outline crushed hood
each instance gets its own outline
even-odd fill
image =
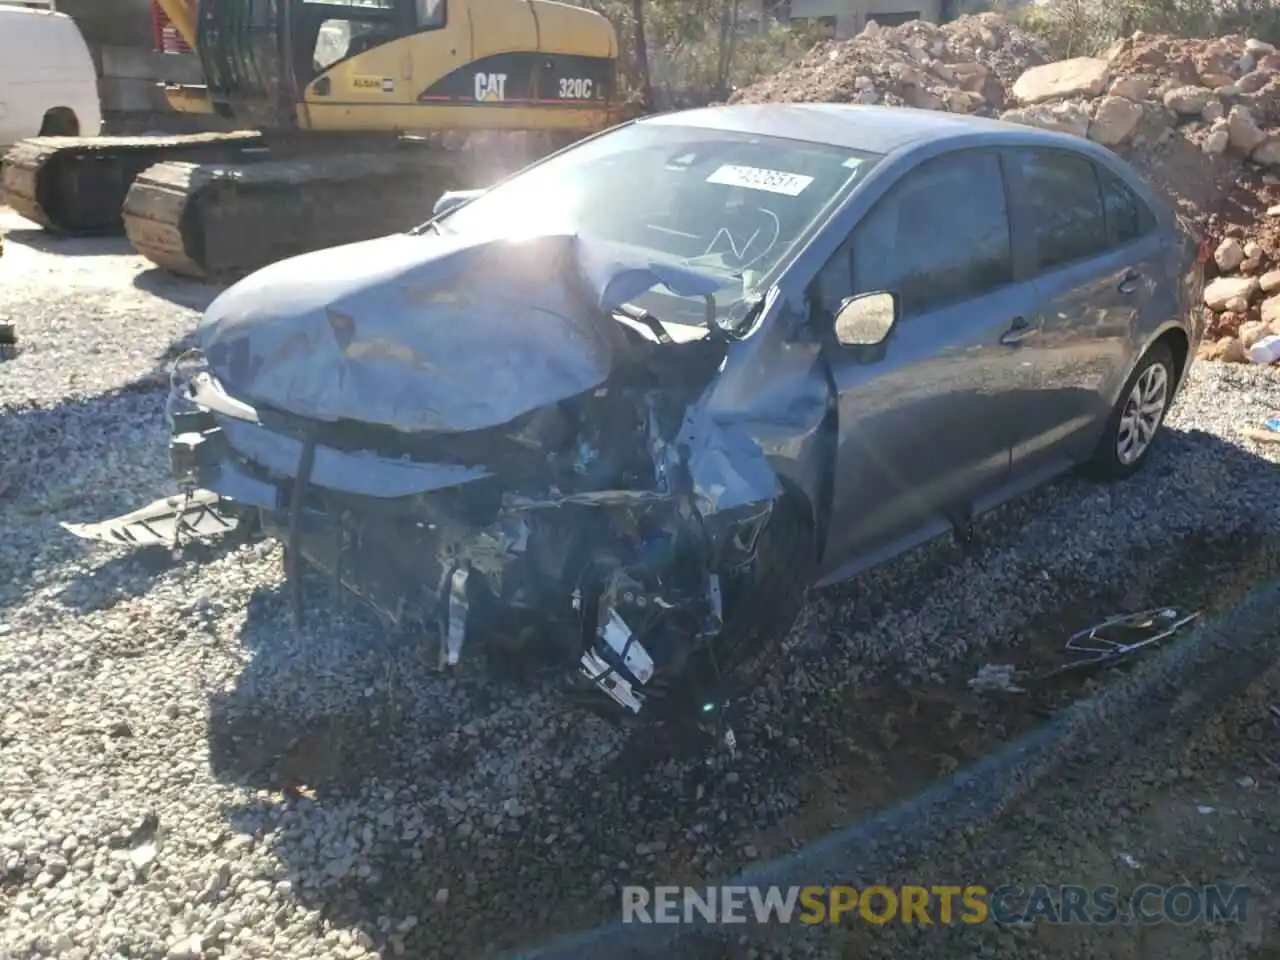
[[[501,425],[529,411],[595,389],[610,375],[615,353],[626,345],[624,330],[611,314],[620,305],[661,284],[682,296],[708,296],[719,288],[714,278],[655,260],[635,248],[559,234],[516,240],[427,233],[395,235],[310,253],[268,266],[227,289],[207,310],[198,338],[214,375],[232,396],[319,421],[356,420],[407,432],[463,432]]]

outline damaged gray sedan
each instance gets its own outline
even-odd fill
[[[562,665],[564,678],[616,711],[650,714],[658,702],[716,704],[757,678],[797,617],[808,586],[837,581],[948,530],[967,538],[976,514],[1079,463],[1118,478],[1140,467],[1199,341],[1200,252],[1169,211],[1114,155],[1077,137],[921,110],[807,104],[713,108],[642,119],[584,141],[483,192],[445,195],[433,220],[416,231],[313,253],[269,266],[227,290],[208,308],[196,348],[175,363],[167,409],[177,495],[120,519],[67,528],[81,536],[121,543],[167,543],[246,527],[282,540],[299,615],[301,566],[318,568],[387,618],[437,644],[444,669],[477,657]]]

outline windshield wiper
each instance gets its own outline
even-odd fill
[[[751,301],[742,316],[736,320],[728,320],[720,328],[727,337],[739,339],[742,331],[748,329],[753,326],[763,307],[766,299],[763,295],[757,294]]]
[[[409,231],[409,235],[414,236],[421,236],[428,232],[433,232],[438,235],[442,236],[446,233],[437,220],[433,218],[425,223],[413,228]]]
[[[629,304],[621,304],[616,308],[617,312],[628,319],[644,325],[653,332],[659,343],[666,344],[672,343],[673,339],[659,320],[645,309]]]

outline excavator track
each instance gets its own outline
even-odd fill
[[[350,153],[233,165],[164,162],[148,168],[135,180],[122,207],[125,231],[134,248],[157,265],[174,273],[202,279],[232,280],[275,261],[302,253],[406,230],[427,220],[441,192],[470,185],[457,153],[412,144],[376,153]]]
[[[159,137],[99,137],[93,138],[41,137],[20,141],[4,156],[0,179],[6,203],[18,214],[51,231],[75,235],[112,234],[122,231],[121,210],[131,184],[143,170],[161,161],[173,160],[203,163],[236,161],[244,150],[263,146],[263,135],[252,131]]]

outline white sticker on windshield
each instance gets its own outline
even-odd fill
[[[857,157],[850,157],[843,162],[842,166],[849,169],[856,169],[863,164],[865,158]]]
[[[813,177],[753,167],[733,165],[722,165],[707,178],[705,182],[753,189],[796,197],[814,181]]]

